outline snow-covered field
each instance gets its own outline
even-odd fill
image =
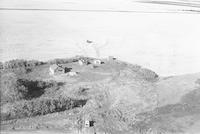
[[[161,75],[169,75],[189,73],[199,72],[200,64],[200,46],[200,26],[199,1],[195,0],[187,1],[176,0],[175,2],[181,2],[187,4],[162,4],[142,3],[129,0],[43,0],[0,0],[0,61],[5,61],[16,58],[47,60],[53,58],[73,56],[77,54],[84,54],[90,56],[94,56],[95,54],[90,46],[86,44],[86,40],[91,40],[100,46],[105,46],[100,49],[100,55],[104,57],[109,55],[113,55],[120,59],[141,65],[149,68]],[[85,52],[79,48],[84,48]],[[6,8],[13,10],[4,10]],[[31,9],[38,9],[36,10],[29,10]]]

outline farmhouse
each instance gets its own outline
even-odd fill
[[[88,60],[84,59],[79,59],[78,63],[79,63],[80,66],[85,65],[91,64],[90,63]]]
[[[65,73],[70,72],[71,68],[63,67],[62,65],[54,64],[52,65],[51,65],[49,69],[49,73],[50,75],[61,74]]]

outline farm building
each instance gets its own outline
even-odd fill
[[[85,65],[91,64],[90,63],[88,60],[84,59],[80,59],[78,62],[80,66]]]
[[[71,68],[63,67],[62,66],[57,64],[54,64],[50,66],[49,70],[49,74],[52,75],[65,73],[70,72]]]

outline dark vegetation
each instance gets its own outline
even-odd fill
[[[62,96],[62,93],[59,92],[59,90],[65,83],[61,82],[57,82],[52,80],[45,81],[41,79],[36,78],[37,73],[35,73],[34,69],[41,70],[40,68],[46,64],[53,64],[53,62],[42,62],[33,60],[29,61],[23,60],[12,60],[4,63],[0,62],[0,82],[1,108],[4,112],[1,113],[1,120],[6,120],[15,119],[34,116],[47,114],[49,113],[58,112],[81,106],[85,104],[87,100],[77,100]],[[58,63],[67,63],[77,61],[73,60],[56,59],[55,62]],[[29,72],[35,74],[28,77],[21,77],[24,76],[28,76]]]
[[[4,63],[3,66],[4,69],[8,69],[23,68],[33,68],[33,67],[41,65],[46,64],[46,62],[43,62],[35,60],[29,60],[31,61],[17,59],[15,60],[11,60]]]
[[[2,113],[2,117],[1,120],[5,120],[21,118],[35,116],[40,115],[44,115],[49,113],[58,112],[70,109],[76,107],[81,106],[85,104],[87,100],[77,100],[69,98],[63,96],[58,92],[60,87],[62,87],[64,83],[52,81],[42,81],[36,80],[18,79],[15,74],[11,73],[10,73],[3,76],[2,75],[1,86],[1,106],[9,105],[7,108],[5,113]]]
[[[22,75],[27,74],[33,71],[35,68],[40,66],[43,65],[47,64],[47,62],[45,62],[34,60],[25,60],[15,59],[17,60],[12,60],[2,63],[0,63],[0,73],[3,74],[12,72],[19,76],[24,76]]]
[[[149,81],[155,81],[158,77],[158,75],[154,72],[148,69],[142,68],[139,70],[139,76],[140,76],[146,80]]]
[[[13,72],[17,74],[24,73],[28,73],[32,71],[35,67],[46,64],[48,63],[44,62],[43,62],[35,60],[31,60],[27,61],[28,60],[21,60],[18,59],[14,60],[8,61],[4,63],[1,63],[0,67],[1,71],[3,68],[4,73],[5,71],[8,72]]]
[[[58,59],[51,60],[47,63],[54,64],[64,64],[68,63],[77,62],[79,60],[74,58],[66,59],[60,59],[56,58]]]
[[[52,81],[44,81],[34,80],[36,81],[24,79],[19,79],[18,82],[19,80],[19,84],[24,86],[27,91],[24,97],[24,99],[30,100],[31,99],[39,97],[52,88],[54,89],[55,92],[58,89],[60,89],[58,88],[64,84],[64,83]]]
[[[20,119],[18,118],[30,117],[39,115],[43,115],[56,112],[59,112],[71,109],[77,107],[85,105],[85,104],[87,100],[75,100],[65,97],[64,97],[61,96],[52,98],[48,97],[41,97],[36,99],[28,100],[24,100],[15,102],[10,105],[10,109],[6,113],[2,113],[2,117],[1,120]]]
[[[30,70],[37,66],[38,66],[46,64],[60,64],[69,63],[76,62],[80,59],[83,59],[88,60],[92,58],[86,57],[76,56],[78,57],[68,58],[60,58],[60,59],[58,58],[53,60],[47,61],[49,62],[45,62],[34,60],[29,60],[17,59],[8,61],[4,63],[0,62],[0,69],[7,69],[15,71],[15,69],[20,68],[30,69]]]
[[[6,73],[1,76],[1,89],[0,87],[1,95],[1,104],[7,103],[8,102],[12,102],[24,99],[27,100],[28,100],[42,96],[48,89],[54,89],[55,92],[59,87],[63,85],[64,83],[53,81],[32,80],[18,78],[14,73]]]

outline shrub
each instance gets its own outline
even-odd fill
[[[46,91],[47,96],[48,95],[51,94],[55,94],[55,90],[57,90],[61,85],[62,87],[63,83],[54,81],[48,81],[34,80],[22,79],[18,79],[16,74],[12,73],[3,73],[1,77],[0,89],[1,93],[1,104],[5,104],[4,103],[17,101],[23,99],[29,100],[35,98],[42,96]]]
[[[33,69],[37,66],[42,65],[47,63],[45,62],[44,62],[33,60],[28,60],[30,61],[17,59],[16,60],[12,60],[2,63],[3,64],[2,66],[4,67],[1,67],[1,63],[0,66],[0,70],[2,70],[4,72],[12,72],[20,76],[24,76],[22,75],[32,72]]]
[[[26,99],[30,99],[39,97],[44,94],[46,88],[51,88],[49,87],[57,86],[57,83],[53,81],[49,82],[34,80],[36,81],[32,80],[22,79],[18,79],[19,84],[24,86],[25,88],[26,86],[26,93],[24,97]]]
[[[19,59],[15,59],[17,60],[12,60],[5,62],[3,66],[4,66],[5,69],[9,69],[20,68],[20,67],[25,68],[33,68],[33,67],[45,64],[45,62],[38,61],[34,60],[28,60],[30,61]]]
[[[140,77],[141,77],[148,81],[154,81],[159,77],[158,74],[157,74],[154,72],[150,70],[145,68],[141,68],[139,71],[139,73]]]
[[[57,59],[51,60],[50,59],[49,64],[63,64],[68,63],[77,62],[79,60],[74,58],[68,58],[70,59],[66,58],[68,59]]]
[[[16,102],[12,104],[12,108],[9,109],[7,113],[3,113],[2,116],[3,116],[2,120],[5,120],[14,119],[28,117],[40,115],[44,115],[50,113],[63,111],[71,109],[75,107],[78,107],[82,105],[85,105],[87,100],[75,100],[65,97],[64,97],[58,96],[60,97],[52,98],[43,97],[31,100],[24,100]]]
[[[1,93],[1,103],[10,102],[16,101],[22,99],[26,93],[27,90],[26,90],[25,86],[21,85],[18,80],[15,74],[13,73],[6,73],[8,74],[3,74],[1,77],[1,85],[0,89]]]
[[[69,63],[78,62],[78,60],[82,59],[89,62],[90,61],[94,58],[89,57],[79,56],[74,56],[76,57],[68,58],[59,58],[48,61],[49,64],[64,64]]]

